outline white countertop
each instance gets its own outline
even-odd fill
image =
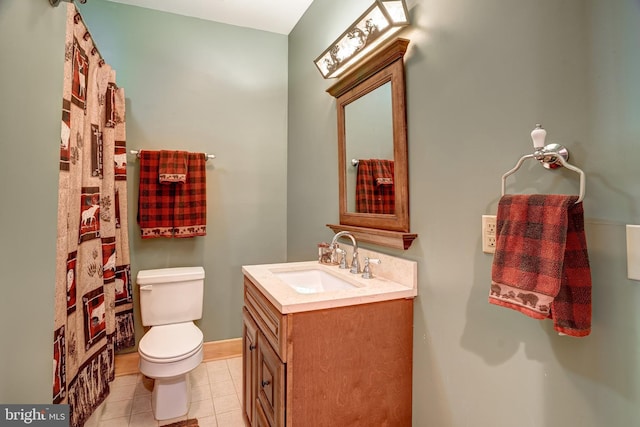
[[[346,306],[404,298],[414,298],[417,294],[417,266],[416,262],[367,251],[369,253],[362,255],[361,262],[364,256],[375,257],[382,260],[381,265],[372,265],[374,277],[370,279],[363,279],[360,274],[351,274],[348,269],[341,269],[337,266],[321,264],[317,261],[311,261],[242,266],[242,270],[262,292],[269,301],[283,314]],[[297,292],[276,276],[274,272],[303,270],[312,268],[323,270],[330,274],[337,276],[353,285],[353,288],[328,291],[309,294],[302,294]]]

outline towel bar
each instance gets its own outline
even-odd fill
[[[214,159],[217,157],[213,154],[210,154],[204,153],[208,161],[210,159]],[[134,150],[130,150],[130,153],[136,155],[137,158],[139,158],[140,151]]]

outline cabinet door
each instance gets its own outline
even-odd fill
[[[272,426],[267,419],[267,418],[260,402],[257,400],[255,403],[256,411],[255,418],[255,422],[252,427],[272,427]]]
[[[257,361],[257,333],[258,329],[256,324],[246,308],[243,308],[243,403],[244,413],[250,425],[254,425],[253,421],[255,417],[256,387]]]
[[[261,405],[269,425],[276,427],[284,426],[284,416],[285,372],[284,365],[280,360],[261,331],[258,331],[257,392],[257,397]]]

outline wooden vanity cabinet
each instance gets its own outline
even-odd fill
[[[256,324],[249,313],[246,308],[243,308],[243,402],[244,414],[249,423],[253,423],[255,409],[254,404],[256,397],[256,391],[254,385],[256,381],[257,369],[257,340],[258,329]]]
[[[413,299],[401,299],[286,314],[280,313],[245,275],[244,286],[244,371],[243,408],[249,426],[291,427],[382,426],[396,427],[411,426]]]

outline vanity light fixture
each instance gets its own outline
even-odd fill
[[[405,0],[376,0],[365,12],[314,61],[315,64],[324,78],[336,78],[378,46],[402,28],[409,25],[408,12]]]

